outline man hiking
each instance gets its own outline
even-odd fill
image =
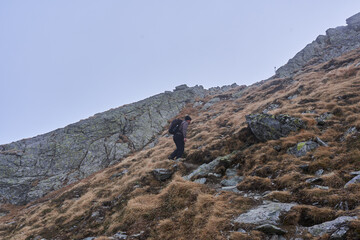
[[[187,129],[192,120],[190,116],[186,116],[184,122],[183,120],[180,124],[178,121],[180,120],[175,120],[171,123],[169,132],[174,134],[173,139],[176,145],[176,150],[167,158],[172,160],[181,158],[184,152],[184,148],[186,140]]]

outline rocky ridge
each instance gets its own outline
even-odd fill
[[[304,70],[303,68],[310,65],[315,65],[321,63],[323,63],[340,56],[345,53],[349,52],[360,47],[360,12],[351,17],[346,20],[347,26],[342,26],[334,28],[329,29],[326,31],[326,35],[321,35],[316,38],[313,42],[307,45],[304,49],[299,52],[283,66],[278,69],[275,74],[274,78],[283,78],[290,77],[300,71]]]
[[[15,204],[24,204],[39,198],[51,191],[57,190],[64,186],[75,182],[115,163],[132,152],[140,150],[148,144],[154,144],[158,135],[171,118],[175,116],[189,103],[194,102],[196,98],[203,98],[207,95],[237,87],[237,84],[223,88],[207,90],[200,86],[190,88],[185,85],[177,86],[173,93],[169,91],[132,104],[125,105],[121,107],[97,114],[89,118],[46,134],[0,146],[0,201]]]

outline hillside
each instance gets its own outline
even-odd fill
[[[49,239],[83,239],[87,237],[122,239],[119,232],[131,239],[266,239],[267,234],[255,227],[260,225],[256,219],[240,221],[242,214],[271,203],[294,204],[291,209],[284,210],[273,224],[281,228],[277,234],[289,239],[296,236],[305,239],[314,239],[318,233],[311,228],[336,219],[348,218],[335,229],[346,229],[346,239],[359,239],[360,222],[354,218],[360,215],[359,209],[360,189],[358,184],[344,186],[359,169],[360,143],[359,138],[360,118],[359,93],[360,87],[360,51],[354,51],[330,62],[308,68],[306,72],[295,76],[291,79],[275,79],[240,90],[234,89],[219,95],[209,96],[185,107],[179,115],[191,114],[193,118],[186,147],[186,158],[178,162],[167,160],[167,156],[173,149],[172,139],[165,130],[155,146],[132,154],[117,164],[23,207],[2,206],[2,211],[11,211],[1,219],[1,235],[3,239]],[[265,112],[278,116],[284,114],[301,119],[305,126],[278,139],[259,141],[246,122],[245,115]],[[298,157],[288,151],[295,146],[299,151],[306,141],[318,142],[316,148]],[[170,178],[162,181],[157,180],[152,171],[161,168],[174,172]],[[209,163],[207,170],[195,172],[189,180],[183,179],[203,163]],[[242,177],[235,181],[236,187],[226,186],[232,175]],[[320,239],[329,239],[330,234],[325,233]]]
[[[108,128],[109,118],[116,111],[123,113],[129,106],[111,111],[80,122],[76,126],[95,120],[96,125],[106,132],[105,136],[92,135],[95,131],[71,131],[71,126],[57,131],[74,134],[83,137],[75,142],[79,148],[93,136],[90,150],[77,149],[86,153],[93,152],[101,156],[106,155],[107,143],[134,146],[123,155],[113,155],[87,173],[70,181],[63,180],[61,187],[53,188],[30,199],[28,193],[39,187],[39,182],[47,180],[54,184],[53,180],[22,178],[27,185],[25,197],[13,202],[4,200],[0,208],[0,238],[5,240],[34,239],[58,240],[73,239],[96,240],[119,239],[270,239],[360,239],[360,102],[360,49],[353,49],[327,61],[309,63],[301,67],[301,71],[279,78],[274,77],[247,87],[235,86],[205,90],[201,88],[183,88],[151,98],[158,104],[154,108],[148,99],[130,107],[141,111],[132,116],[143,116],[139,122],[132,122],[131,131],[117,132],[124,124],[115,120],[109,122],[117,127]],[[193,120],[189,127],[184,158],[177,161],[167,160],[168,155],[175,149],[172,138],[167,132],[167,128],[172,119],[190,114]],[[0,148],[8,163],[20,159],[27,151],[20,153],[12,150],[20,144],[13,143]],[[1,187],[2,195],[12,199],[14,192],[9,188],[20,186],[11,178],[3,177],[9,182]],[[55,135],[49,134],[28,140],[43,146],[49,146],[46,138]],[[149,112],[159,113],[159,121],[144,126]],[[168,104],[174,104],[175,99],[184,105],[167,114]],[[144,132],[151,131],[144,139],[141,132],[134,133],[140,125]],[[70,176],[78,168],[70,168],[65,176]],[[89,158],[87,166],[93,164],[97,158]],[[66,150],[60,160],[66,163]],[[137,140],[147,139],[136,147]],[[171,95],[172,101],[163,100]],[[41,156],[46,160],[46,150]],[[188,93],[185,100],[180,97]],[[65,141],[60,139],[57,146]],[[84,124],[91,129],[92,124]]]

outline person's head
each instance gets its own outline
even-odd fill
[[[192,119],[191,118],[190,116],[186,116],[185,118],[185,122],[186,120],[189,124],[190,123]]]

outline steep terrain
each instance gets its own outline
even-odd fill
[[[343,54],[360,47],[360,13],[359,13],[351,17],[346,20],[347,26],[342,26],[335,28],[328,29],[326,32],[326,35],[322,35],[318,36],[316,40],[309,44],[302,50],[298,53],[283,66],[278,69],[276,73],[275,77],[289,77],[302,70],[307,65],[312,65],[322,63],[330,60]]]
[[[117,158],[115,162],[100,171],[96,169],[79,182],[73,181],[67,186],[23,206],[3,204],[0,209],[0,238],[5,239],[84,239],[88,240],[125,239],[335,239],[360,239],[360,133],[360,49],[356,49],[318,64],[308,64],[289,77],[275,78],[246,87],[231,87],[223,89],[201,90],[202,95],[195,97],[175,113],[169,114],[167,120],[158,126],[146,126],[155,129],[151,139],[157,138],[156,142],[143,148],[144,145]],[[192,116],[185,156],[180,161],[171,161],[166,158],[175,148],[171,138],[167,133],[166,126],[177,113],[179,117],[188,114]],[[4,156],[17,156],[12,148],[2,149]],[[98,149],[99,154],[106,153],[105,149]],[[38,186],[33,182],[31,187]]]

